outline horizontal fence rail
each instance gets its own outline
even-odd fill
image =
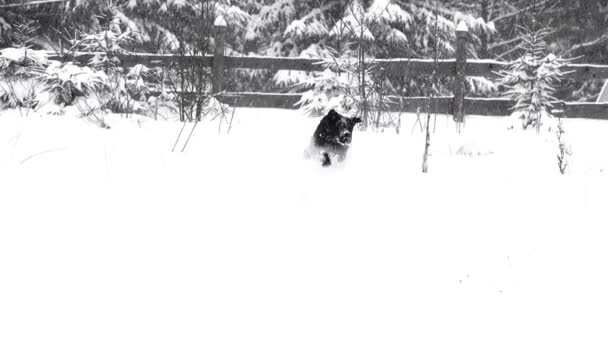
[[[281,70],[312,71],[323,71],[323,59],[295,57],[224,56],[225,68],[230,69],[236,68]],[[127,67],[143,64],[149,67],[161,66],[169,67],[181,64],[212,68],[213,62],[213,55],[197,56],[183,56],[168,54],[131,53],[119,56],[122,66]],[[365,62],[370,64],[375,63],[378,68],[382,68],[392,75],[407,76],[424,74],[429,75],[434,71],[435,65],[434,60],[422,59],[411,59],[398,58],[394,59],[370,59]],[[608,79],[608,65],[580,64],[567,64],[564,68],[564,77],[578,80],[591,79]],[[465,75],[471,77],[483,77],[492,78],[497,77],[497,72],[504,70],[508,63],[494,60],[467,60],[465,66]],[[56,52],[48,52],[49,60],[72,61],[85,65],[95,56],[104,54],[86,53],[78,53],[71,55],[62,55]],[[441,76],[453,76],[456,65],[455,59],[437,60],[437,74]]]
[[[69,0],[41,0],[39,1],[23,1],[5,4],[0,4],[0,9],[9,8],[29,7],[30,6],[43,5],[47,4],[60,3],[66,2]]]
[[[236,92],[232,93],[224,93],[219,96],[222,101],[232,106],[239,107],[296,109],[295,105],[301,98],[302,94],[288,94],[245,92]],[[426,97],[407,97],[401,98],[394,96],[387,96],[385,111],[409,113],[426,112],[428,106],[431,113],[436,114],[452,114],[454,104],[453,97],[439,97],[427,99]],[[565,102],[558,101],[553,103],[552,114],[570,118],[608,119],[608,103]],[[486,98],[464,97],[465,115],[495,116],[508,116],[515,102],[504,98]]]
[[[284,70],[323,71],[323,59],[314,59],[294,57],[246,57],[224,56],[225,69],[238,68]],[[229,105],[240,107],[264,107],[294,109],[303,94],[291,93],[223,92],[220,98]],[[180,56],[167,54],[163,55],[137,53],[120,56],[121,64],[126,67],[143,64],[149,67],[159,66],[172,67],[182,64],[213,68],[213,55],[199,56]],[[553,114],[571,118],[608,119],[608,103],[565,102],[557,101],[552,109]],[[464,97],[463,114],[471,115],[504,116],[509,114],[514,104],[511,100],[502,98],[482,98]],[[378,59],[374,61],[388,73],[395,75],[428,74],[434,71],[434,61],[419,59]],[[465,66],[465,76],[496,77],[497,72],[504,69],[508,63],[491,60],[467,60]],[[385,110],[414,113],[419,110],[427,111],[427,97],[409,97],[401,98],[388,95]],[[565,69],[568,77],[579,79],[608,79],[608,65],[569,64]],[[437,97],[430,99],[430,111],[439,114],[454,114],[454,97]],[[91,53],[79,53],[71,55],[63,55],[53,52],[48,52],[49,60],[72,61],[81,64],[86,64],[97,54]],[[437,74],[453,77],[456,64],[455,58],[437,61]]]

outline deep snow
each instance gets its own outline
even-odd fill
[[[404,115],[401,134],[356,131],[347,164],[328,170],[301,158],[317,120],[304,117],[297,111],[239,108],[231,132],[218,134],[217,122],[200,123],[184,154],[170,151],[182,124],[136,117],[105,116],[112,129],[104,130],[77,118],[30,114],[27,118],[5,110],[0,119],[0,341],[560,341],[606,341],[608,314],[608,257],[605,221],[608,121],[565,120],[566,139],[574,150],[568,175],[558,174],[554,137],[505,130],[505,119],[469,116],[463,133],[456,134],[451,118],[438,116],[431,144],[430,174],[420,174],[424,137],[418,128],[411,135],[415,114]]]

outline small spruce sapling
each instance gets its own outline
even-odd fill
[[[45,54],[30,50],[32,38],[40,28],[36,23],[31,22],[20,23],[15,25],[13,35],[13,47],[0,50],[0,104],[10,108],[17,108],[21,115],[27,115],[31,109],[36,108],[40,103],[38,96],[38,80],[43,71],[45,62],[47,63]]]
[[[556,133],[558,145],[557,162],[558,167],[561,174],[565,174],[568,166],[569,166],[568,161],[569,158],[572,154],[571,147],[567,146],[564,139],[565,131],[563,127],[563,122],[560,117],[558,119],[557,128]]]
[[[524,26],[518,26],[523,38],[521,48],[525,51],[522,57],[508,64],[507,68],[498,73],[501,78],[501,83],[505,89],[504,94],[515,102],[511,116],[512,119],[520,120],[524,130],[530,127],[534,127],[538,133],[544,120],[552,117],[550,113],[556,99],[553,95],[555,91],[555,86],[563,76],[562,67],[566,64],[566,60],[553,54],[545,54],[547,44],[544,39],[550,32],[548,28],[534,30]]]
[[[44,85],[45,90],[49,92],[53,101],[59,105],[71,105],[76,98],[80,96],[86,96],[93,93],[105,90],[107,86],[107,75],[101,71],[94,71],[88,67],[83,67],[70,63],[62,65],[58,62],[54,62],[47,67],[45,73],[41,76],[41,80]]]

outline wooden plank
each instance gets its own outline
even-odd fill
[[[234,56],[225,56],[225,67],[230,68],[266,69],[281,70],[319,71],[324,70],[323,66],[319,64],[324,61],[321,59],[315,59],[295,57],[266,57],[252,56],[248,57]]]
[[[272,108],[297,109],[296,104],[301,98],[302,94],[296,93],[268,93],[246,92],[233,92],[220,95],[221,101],[235,107]],[[554,115],[570,118],[580,118],[608,120],[608,103],[582,102],[567,102],[559,101],[554,104],[552,111]],[[479,98],[465,97],[464,102],[465,115],[496,116],[504,117],[510,115],[514,103],[510,99],[502,98]],[[386,111],[400,111],[406,114],[416,113],[419,109],[421,114],[427,112],[427,97],[407,97],[387,96],[385,100],[387,106]],[[453,97],[437,97],[430,100],[430,110],[432,114],[452,114],[453,102]],[[152,95],[158,96],[159,92],[153,92]]]
[[[286,108],[293,109],[298,108],[294,105],[301,99],[301,94],[256,93],[252,92],[243,92],[239,93],[228,93],[222,97],[222,101],[237,107],[253,107]],[[427,105],[430,105],[430,111],[434,114],[452,114],[453,108],[453,97],[437,97],[428,102],[426,97],[406,97],[402,98],[395,96],[389,96],[384,100],[387,105],[386,111],[401,111],[405,113],[415,113],[419,110],[422,114],[427,112]],[[465,114],[471,115],[500,116],[505,116],[509,115],[512,104],[511,100],[496,98],[492,99],[470,98],[466,97],[464,102]]]
[[[262,107],[271,108],[276,108],[297,109],[296,104],[301,98],[301,94],[295,93],[288,93],[288,94],[274,93],[237,92],[239,93],[227,93],[221,96],[222,101],[232,106],[239,107],[251,107],[258,108]],[[427,108],[427,98],[423,97],[413,97],[403,98],[403,103],[401,98],[394,96],[387,96],[386,101],[388,111],[402,111],[405,113],[416,113],[417,109],[422,113],[426,112]],[[432,113],[441,114],[451,114],[453,103],[453,97],[440,97],[431,99],[430,108]]]
[[[582,102],[566,102],[560,101],[555,103],[551,113],[557,116],[563,116],[567,118],[579,118],[608,120],[608,103]],[[504,98],[479,98],[465,97],[464,106],[465,115],[498,116],[507,116],[511,114],[514,103],[512,100]],[[403,99],[405,103],[401,106],[398,98],[392,97],[394,104],[390,105],[390,110],[399,110],[401,107],[404,112],[416,112],[417,108],[420,108],[422,113],[426,111],[426,98],[420,97]],[[440,97],[433,100],[433,105],[435,109],[431,112],[441,114],[451,114],[453,103],[452,97]]]
[[[506,62],[504,62],[487,59],[480,59],[474,60],[468,59],[465,68],[465,74],[470,77],[472,76],[494,78],[498,77],[497,73],[505,68],[509,64]]]
[[[24,7],[37,5],[41,5],[55,3],[62,3],[68,0],[41,0],[39,1],[21,2],[12,4],[8,4],[0,5],[0,8],[11,8]]]
[[[582,102],[569,102],[557,101],[551,111],[553,115],[569,118],[604,119],[608,119],[608,103]],[[511,113],[514,102],[508,99],[500,98],[465,98],[465,110],[467,114],[493,116],[507,116]]]
[[[397,59],[378,59],[368,61],[371,63],[376,63],[378,68],[383,68],[388,75],[397,76],[410,76],[431,75],[434,70],[435,65],[433,60],[395,58]],[[436,72],[439,76],[454,75],[455,71],[455,59],[445,59],[443,60],[438,60]]]
[[[377,59],[378,66],[384,68],[388,74],[395,75],[409,76],[422,74],[429,75],[434,71],[434,61],[423,59]],[[465,72],[466,76],[482,76],[490,78],[497,78],[496,72],[503,70],[508,63],[494,60],[473,60],[467,59],[465,66]],[[437,74],[441,76],[455,76],[456,59],[444,59],[437,62]]]
[[[464,115],[502,116],[507,116],[513,103],[508,99],[496,98],[489,98],[491,99],[464,97]],[[403,98],[403,105],[401,105],[401,99],[394,97],[389,97],[392,103],[389,110],[397,111],[401,110],[405,112],[411,112],[415,113],[419,108],[421,112],[426,112],[427,100],[425,97],[409,97]],[[431,102],[431,112],[435,114],[453,114],[454,97],[436,97]]]
[[[223,102],[236,107],[259,107],[296,109],[295,104],[301,99],[301,94],[294,93],[290,94],[268,93],[240,92],[238,93],[227,93],[221,97]],[[430,105],[430,111],[434,114],[452,114],[453,102],[453,97],[440,97],[434,98],[428,103],[426,97],[406,97],[402,98],[394,96],[387,96],[385,103],[387,104],[386,111],[401,111],[405,113],[415,113],[419,110],[422,114],[427,112],[427,105]],[[465,113],[470,114],[496,116],[504,116],[508,115],[508,109],[511,105],[510,100],[498,99],[487,99],[465,98]]]
[[[604,120],[608,119],[608,103],[580,102],[561,102],[556,105],[556,110],[564,110],[564,116],[568,118],[579,118],[596,119],[600,119]]]
[[[221,101],[235,107],[272,108],[297,109],[295,105],[301,98],[301,94],[291,94],[269,93],[240,92],[236,93],[226,93],[220,96]]]
[[[568,64],[561,70],[565,73],[564,77],[577,80],[598,79],[608,79],[608,65],[580,64]],[[498,76],[496,73],[506,68],[506,66],[510,63],[492,60],[467,60],[466,71],[466,76],[479,76],[491,78],[494,78]]]
[[[213,63],[213,56],[209,55],[203,56],[181,56],[168,54],[162,55],[158,54],[136,53],[132,53],[134,54],[122,55],[119,57],[124,67],[131,67],[138,64],[143,64],[149,67],[153,67],[162,66],[167,67],[173,64],[198,65],[205,67],[212,67]],[[77,53],[71,56],[62,56],[58,53],[54,52],[48,52],[47,55],[49,60],[67,61],[73,61],[82,65],[87,65],[89,62],[96,54],[92,53]]]
[[[322,59],[315,59],[295,57],[259,57],[225,56],[225,68],[269,69],[278,70],[323,71]],[[168,66],[172,63],[198,64],[205,67],[212,67],[213,56],[181,56],[166,54],[133,53],[120,56],[123,66],[129,67],[138,64],[144,64],[150,67],[159,66]],[[384,68],[387,74],[407,76],[432,73],[434,66],[433,60],[395,58],[397,59],[386,59],[370,60],[370,62],[377,62],[377,66]],[[91,53],[77,53],[70,57],[61,58],[58,52],[47,52],[50,60],[72,60],[81,64],[87,64],[95,54]],[[499,69],[494,65],[505,64],[501,62],[490,63],[486,65],[482,62],[472,61],[476,64],[472,67],[467,64],[467,73],[473,73],[477,76]],[[440,75],[454,75],[455,59],[438,60],[436,72]]]
[[[323,71],[322,59],[315,59],[295,57],[259,57],[225,56],[225,68],[234,68],[313,71]],[[120,58],[124,66],[128,67],[138,64],[144,64],[150,67],[159,66],[168,66],[175,62],[188,65],[199,65],[203,67],[212,67],[213,56],[209,55],[203,56],[180,56],[167,54],[163,55],[140,53],[135,53],[121,56]],[[423,75],[430,75],[434,69],[434,60],[397,58],[395,59],[385,59],[369,60],[370,63],[376,62],[378,67],[384,68],[387,74],[404,76]],[[608,79],[608,65],[580,64],[569,64],[563,70],[568,74],[564,77],[581,80],[588,79]],[[497,77],[496,73],[505,68],[508,63],[503,61],[487,60],[467,60],[465,70],[466,76],[481,76],[491,78]],[[437,61],[437,74],[443,76],[453,76],[455,72],[455,59],[446,59]],[[77,53],[71,58],[79,63],[85,64],[95,55],[91,53]],[[47,52],[50,60],[69,60],[69,58],[61,58],[57,52]]]
[[[511,100],[503,98],[474,98],[466,97],[465,100],[465,113],[469,115],[496,116],[508,116],[514,103]]]
[[[388,96],[385,102],[389,107],[385,110],[397,112],[400,111],[406,113],[416,113],[418,110],[421,113],[426,113],[428,109],[432,114],[452,114],[453,102],[453,97],[437,97],[430,100],[425,97],[405,97],[401,98],[396,96]]]
[[[315,59],[295,57],[265,57],[253,56],[249,57],[235,56],[225,56],[225,68],[269,69],[278,70],[323,71],[322,59]],[[142,53],[134,53],[126,55],[119,56],[124,66],[132,66],[138,64],[144,64],[150,66],[169,66],[172,62],[190,64],[200,63],[203,67],[212,67],[213,56],[180,56],[168,54],[163,55]],[[420,59],[383,59],[378,61],[378,67],[384,67],[387,73],[406,76],[414,74],[430,74],[433,70],[433,61]],[[85,65],[95,54],[93,53],[77,53],[70,57],[60,57],[59,53],[53,52],[47,52],[50,60],[72,60]],[[455,63],[455,59],[438,60],[438,74],[445,75],[453,74]]]
[[[566,76],[567,78],[571,78],[579,80],[583,80],[598,79],[596,80],[604,79],[608,79],[608,65],[581,64],[569,64],[562,70],[568,73]]]
[[[119,56],[124,66],[132,66],[138,64],[144,64],[149,67],[164,66],[170,66],[171,64],[198,65],[211,68],[213,64],[213,55],[199,56],[188,56],[166,55],[142,54],[131,54],[127,55]]]
[[[433,71],[433,60],[409,59],[384,59],[382,60],[376,60],[379,66],[384,68],[390,75],[400,75],[407,76],[424,74],[429,76]],[[608,65],[580,64],[568,64],[563,70],[565,74],[564,77],[578,80],[597,79],[608,79]],[[509,63],[500,61],[485,59],[479,59],[477,60],[467,60],[465,70],[465,74],[470,77],[475,76],[494,78],[498,77],[497,73],[505,68]],[[453,76],[455,73],[455,59],[445,59],[438,61],[437,74],[444,76]]]

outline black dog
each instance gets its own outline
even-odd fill
[[[321,160],[322,166],[326,167],[332,165],[332,157],[336,157],[338,162],[342,162],[345,158],[352,140],[353,129],[356,124],[362,122],[361,118],[355,117],[351,118],[341,115],[332,109],[326,116],[321,119],[312,137],[310,146],[305,152],[305,156],[308,158],[319,156]]]

